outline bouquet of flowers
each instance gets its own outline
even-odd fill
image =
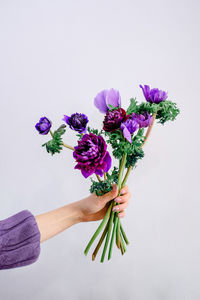
[[[86,115],[81,113],[74,113],[70,116],[64,115],[63,121],[66,122],[53,132],[51,129],[53,123],[46,117],[42,117],[35,126],[39,133],[43,135],[50,133],[51,139],[42,145],[46,148],[47,152],[53,155],[60,152],[64,147],[73,151],[73,157],[76,164],[75,169],[80,170],[85,179],[95,174],[95,179],[91,177],[91,183],[90,192],[100,196],[112,190],[113,184],[117,184],[119,193],[126,183],[130,173],[136,166],[137,162],[144,157],[144,153],[143,148],[150,134],[152,127],[156,119],[157,123],[164,124],[169,120],[174,121],[180,111],[175,103],[169,100],[166,92],[155,88],[151,89],[148,85],[141,86],[145,100],[139,104],[135,98],[130,98],[130,104],[127,110],[121,107],[121,99],[119,91],[114,89],[104,90],[97,94],[94,100],[94,104],[100,112],[104,114],[103,127],[99,130],[95,129],[88,126],[88,119]],[[92,255],[92,260],[94,260],[102,244],[105,240],[100,262],[104,261],[107,250],[108,250],[108,259],[111,259],[114,241],[123,255],[126,251],[126,247],[129,243],[117,211],[113,209],[117,203],[113,200],[109,202],[106,214],[87,245],[84,252],[87,255],[93,243],[99,234],[103,231],[101,236]],[[66,130],[66,126],[76,132],[77,142],[76,146],[71,146],[63,142],[63,136]],[[119,162],[117,166],[112,165],[112,160],[107,145],[111,145],[113,157]]]

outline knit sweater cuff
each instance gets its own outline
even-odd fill
[[[40,232],[35,218],[30,211],[24,210],[4,220],[0,221],[0,269],[7,269],[19,267],[31,264],[37,260],[40,254]]]

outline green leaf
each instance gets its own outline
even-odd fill
[[[53,138],[49,141],[42,145],[43,147],[45,146],[48,153],[51,153],[53,155],[56,153],[60,153],[60,152],[62,149],[62,140],[61,136],[65,133],[66,129],[65,130],[66,125],[62,124],[53,134]]]
[[[127,150],[128,144],[131,144],[126,140],[125,140],[122,134],[121,130],[116,130],[112,132],[104,132],[105,136],[109,137],[108,138],[107,143],[110,144],[113,150],[113,155],[115,158],[120,160],[124,154]]]
[[[65,130],[66,126],[67,125],[63,124],[55,131],[54,131],[53,135],[56,136],[54,135],[61,137],[61,135],[63,135],[65,133],[66,129]]]
[[[127,110],[127,114],[130,115],[134,112],[137,113],[138,110],[136,98],[131,98],[130,100],[130,104]]]
[[[96,135],[101,135],[103,131],[102,130],[98,131],[97,129],[91,128],[88,126],[87,129],[88,133],[92,133]]]
[[[158,108],[158,104],[154,103],[147,102],[143,102],[139,105],[138,106],[138,113],[141,114],[146,113],[144,112],[149,112],[149,114],[153,114],[157,112]]]
[[[131,154],[127,156],[126,168],[130,168],[128,167],[133,166],[131,167],[136,166],[136,164],[138,160],[143,158],[144,156],[144,151],[140,148],[136,148],[134,152]]]
[[[130,144],[130,147],[127,152],[128,155],[127,156],[126,168],[128,168],[130,166],[135,166],[138,160],[143,158],[144,156],[144,152],[142,149],[142,145],[144,141],[145,137],[144,136],[144,128],[140,128],[135,136],[133,137],[132,144]]]
[[[157,103],[142,102],[138,107],[138,112],[139,114],[143,114],[144,112],[148,112],[151,114],[157,113],[156,118],[156,120],[160,120],[157,122],[162,124],[166,123],[168,121],[174,121],[180,112],[179,107],[178,109],[177,104],[171,101],[167,100],[166,100],[156,104]]]
[[[76,134],[76,135],[80,141],[82,138],[82,134]]]
[[[164,124],[165,123],[168,121],[173,121],[175,120],[177,116],[180,112],[179,107],[178,109],[177,104],[169,100],[167,100],[160,102],[158,105],[158,109],[156,117],[159,121],[158,123]]]
[[[114,168],[111,174],[105,174],[107,175],[107,179],[103,181],[99,182],[92,179],[91,178],[92,184],[90,188],[90,193],[94,193],[95,192],[97,196],[100,196],[112,190],[112,186],[115,182],[117,185],[118,181],[118,172],[119,172],[118,168],[114,167]]]
[[[110,104],[108,104],[108,106],[110,109],[111,110],[118,110],[120,108],[118,107],[113,106]]]

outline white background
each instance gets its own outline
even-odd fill
[[[113,87],[120,90],[123,106],[127,107],[130,97],[136,96],[140,102],[144,99],[139,84],[147,84],[168,91],[169,99],[178,103],[181,113],[177,120],[164,126],[156,124],[151,137],[145,148],[146,155],[130,178],[128,183],[132,194],[132,198],[123,223],[131,243],[124,257],[115,249],[112,260],[103,264],[91,261],[90,256],[85,257],[82,252],[98,223],[79,224],[41,245],[41,255],[36,263],[27,267],[0,272],[0,298],[6,300],[18,299],[23,300],[65,299],[76,300],[134,300],[200,300],[199,278],[200,280],[199,199],[199,63],[200,40],[199,35],[200,4],[198,0],[138,1],[133,0],[69,1],[28,1],[0,0],[0,154],[0,175],[1,201],[0,220],[24,209],[28,209],[36,215],[82,198],[88,194],[90,181],[83,178],[78,170],[73,170],[74,164],[70,151],[64,150],[62,154],[52,157],[40,146],[49,139],[37,133],[34,126],[41,116],[47,116],[53,121],[53,130],[62,123],[63,115],[78,111],[89,115],[91,127],[101,124],[103,116],[93,107],[93,98],[101,89]],[[76,140],[74,134],[68,130],[64,140],[73,145]]]

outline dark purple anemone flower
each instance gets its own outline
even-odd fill
[[[106,132],[111,132],[116,130],[120,128],[121,123],[125,121],[129,118],[129,115],[126,115],[126,111],[124,109],[120,108],[115,110],[109,111],[107,112],[103,122],[104,126],[103,125],[103,130],[108,131]]]
[[[151,124],[152,119],[151,115],[147,112],[143,114],[138,114],[134,113],[131,115],[132,119],[133,119],[138,123],[140,128],[147,127]]]
[[[121,98],[119,93],[120,92],[116,90],[112,88],[113,89],[108,90],[104,90],[97,94],[97,95],[94,100],[95,107],[96,106],[99,110],[100,112],[105,113],[110,109],[112,109],[108,106],[110,105],[117,108],[121,106]]]
[[[68,124],[71,129],[76,131],[80,133],[81,134],[86,132],[86,128],[88,121],[87,115],[79,113],[75,113],[70,116],[70,117],[66,115],[65,114],[63,120]]]
[[[41,117],[39,121],[35,126],[35,127],[38,131],[40,134],[44,135],[48,134],[52,125],[52,123],[48,118],[44,117],[42,117],[42,119]]]
[[[144,85],[144,88],[141,84],[140,87],[141,88],[142,88],[144,96],[148,102],[153,103],[157,103],[157,104],[167,99],[168,95],[167,97],[167,92],[160,90],[156,88],[150,89],[151,88],[147,85]]]
[[[131,144],[132,142],[132,135],[139,127],[139,125],[135,119],[130,118],[130,119],[127,120],[121,124],[120,128],[122,131],[124,138],[128,140]]]
[[[78,141],[78,146],[75,147],[75,151],[73,152],[73,156],[76,160],[77,164],[74,169],[80,169],[82,173],[85,178],[86,178],[94,173],[101,176],[103,175],[103,171],[107,173],[111,166],[111,158],[109,153],[107,150],[107,145],[105,141],[102,136],[98,136],[92,133],[89,134],[85,134],[82,138],[82,139]]]

